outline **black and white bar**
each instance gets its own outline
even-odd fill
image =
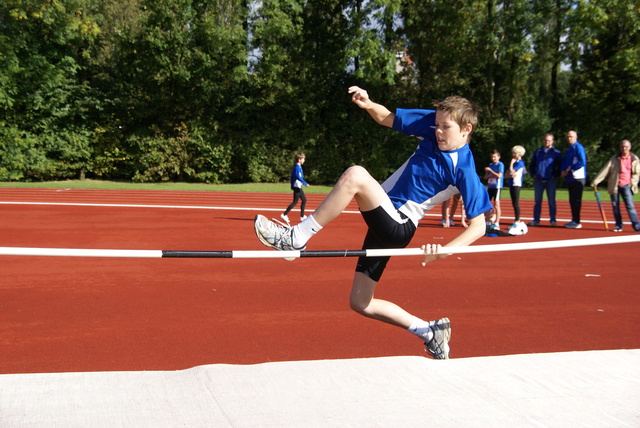
[[[100,249],[37,248],[21,247],[0,247],[0,256],[46,256],[71,257],[138,258],[234,258],[238,259],[257,258],[308,258],[331,257],[358,257],[362,256],[371,257],[394,256],[424,256],[424,251],[419,248],[351,250],[284,251],[263,250],[233,251],[165,250],[134,250]],[[634,235],[568,240],[547,241],[458,247],[443,247],[442,254],[466,254],[492,252],[550,249],[585,246],[619,244],[640,242],[640,234]]]

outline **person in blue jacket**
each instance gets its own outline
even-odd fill
[[[585,149],[578,141],[578,137],[576,132],[572,130],[567,133],[567,140],[569,147],[564,155],[561,175],[563,176],[569,192],[569,199],[572,216],[572,220],[568,223],[563,226],[572,229],[578,229],[582,228],[580,215],[583,190],[586,182],[586,173],[587,161]]]
[[[548,200],[550,223],[551,226],[556,226],[556,193],[557,179],[560,175],[562,163],[562,155],[560,151],[553,147],[554,141],[554,136],[548,132],[544,137],[543,142],[543,146],[537,149],[533,152],[529,167],[529,171],[534,180],[534,208],[533,219],[527,226],[539,226],[542,206],[543,195],[546,190]]]
[[[306,157],[304,153],[297,153],[295,157],[295,163],[290,176],[290,183],[293,194],[293,200],[280,217],[289,224],[288,214],[296,205],[299,199],[301,201],[300,214],[300,220],[302,221],[307,218],[305,214],[306,202],[306,197],[303,190],[303,186],[309,186],[309,184],[305,181],[302,166],[305,163]]]
[[[431,244],[422,247],[425,254],[422,265],[447,257],[446,246],[467,246],[483,236],[486,230],[484,214],[491,206],[487,192],[476,171],[474,159],[468,142],[477,125],[478,108],[466,98],[451,96],[436,104],[437,110],[409,109],[397,108],[394,114],[384,106],[372,101],[366,91],[353,85],[348,90],[354,103],[369,114],[378,124],[418,138],[419,144],[412,156],[381,185],[366,169],[360,166],[352,166],[345,171],[329,194],[314,212],[304,222],[292,227],[280,225],[261,215],[256,216],[254,226],[257,237],[264,245],[279,250],[305,250],[308,240],[339,215],[355,199],[368,228],[363,245],[364,249],[404,248],[411,242],[419,222],[427,212],[458,193],[462,195],[469,224],[458,236],[445,245]],[[351,288],[350,305],[353,310],[364,316],[406,329],[424,342],[428,353],[435,359],[448,359],[451,328],[448,318],[427,321],[412,315],[394,303],[374,297],[376,287],[390,258],[386,256],[359,257]]]

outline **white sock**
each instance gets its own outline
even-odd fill
[[[297,225],[293,227],[292,235],[293,239],[293,243],[294,247],[301,248],[306,245],[307,241],[315,234],[323,228],[317,223],[313,217],[313,214],[311,214],[303,221]]]
[[[433,337],[433,331],[430,327],[428,322],[422,320],[414,316],[411,326],[407,330],[411,333],[417,336],[423,340],[427,343],[430,342]]]

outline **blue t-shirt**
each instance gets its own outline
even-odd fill
[[[523,184],[523,175],[526,174],[525,163],[523,159],[521,159],[513,163],[513,167],[515,174],[513,177],[509,178],[508,183],[510,187],[521,187]]]
[[[468,219],[473,218],[491,209],[488,193],[476,172],[474,158],[468,144],[456,150],[442,152],[438,147],[434,129],[436,112],[432,110],[412,109],[397,109],[392,128],[407,135],[418,137],[421,141],[412,156],[393,174],[382,185],[395,207],[417,225],[420,219],[432,208],[451,198],[454,194],[461,193]]]
[[[504,185],[504,170],[505,168],[502,162],[498,161],[497,163],[490,163],[489,168],[493,171],[502,174],[499,178],[492,176],[488,179],[488,188],[494,188],[501,189]]]

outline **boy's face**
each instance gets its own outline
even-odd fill
[[[439,110],[436,112],[435,133],[437,139],[438,147],[441,151],[447,151],[459,149],[467,143],[467,138],[471,131],[472,126],[469,124],[462,129],[460,127],[457,122],[452,119],[450,114]]]
[[[512,154],[512,158],[516,160],[516,161],[521,159],[522,157],[520,153],[517,153],[513,152]]]
[[[491,155],[491,161],[494,163],[498,163],[498,162],[500,159],[500,155],[495,153],[494,153],[492,154]]]

